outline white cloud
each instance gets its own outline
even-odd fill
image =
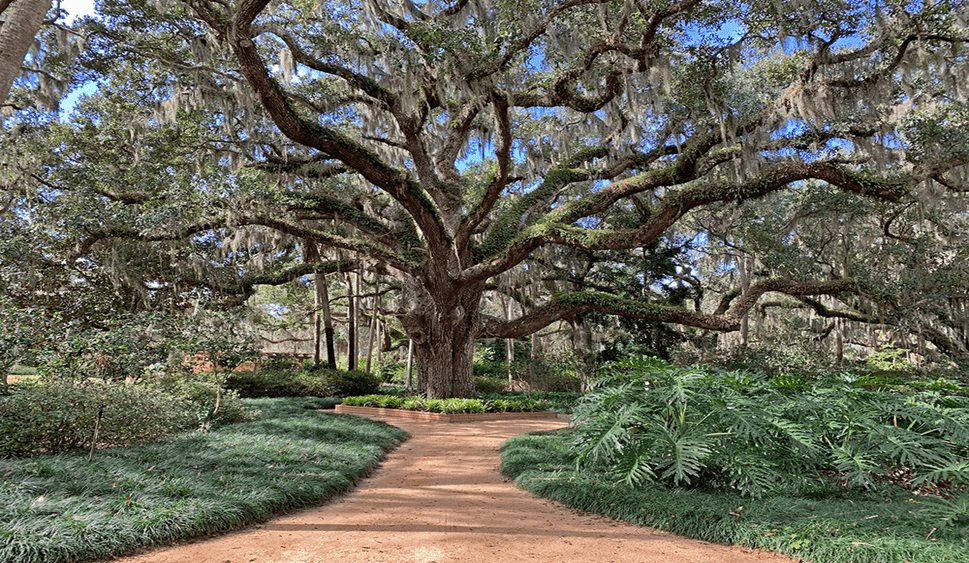
[[[66,22],[70,23],[76,18],[82,16],[95,14],[94,0],[62,0],[61,5],[61,9],[67,12],[68,16],[65,18]]]

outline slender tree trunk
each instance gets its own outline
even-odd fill
[[[51,0],[14,0],[10,3],[4,2],[4,9],[0,11],[3,15],[3,23],[0,29],[0,106],[6,101],[10,90],[15,79],[20,75],[24,59],[34,41],[35,37],[39,31],[52,4]]]
[[[513,371],[512,367],[515,360],[514,339],[505,339],[505,356],[507,368],[507,378],[510,386],[512,385],[513,379]],[[503,296],[502,299],[504,306],[505,318],[510,321],[512,317],[512,309],[511,300]]]
[[[324,337],[326,352],[327,365],[329,369],[337,369],[337,360],[335,351],[334,334],[334,328],[331,308],[330,308],[328,288],[326,276],[318,273],[315,280],[316,290],[320,305],[320,312],[322,315]]]
[[[357,366],[357,354],[356,345],[357,341],[356,320],[356,301],[352,274],[348,272],[345,276],[347,286],[348,308],[348,370],[355,370]]]
[[[744,253],[737,261],[738,271],[740,276],[742,297],[746,296],[749,292],[750,286],[750,271],[752,268],[752,260]],[[747,347],[749,340],[749,315],[745,312],[741,319],[740,336],[741,346]]]
[[[413,388],[413,368],[414,346],[414,341],[409,339],[406,363],[406,379],[405,388],[409,393]]]
[[[592,378],[592,337],[591,330],[580,314],[569,321],[572,329],[572,345],[577,357],[580,376],[581,391],[585,391]]]
[[[377,324],[378,300],[376,293],[379,284],[375,284],[375,294],[372,300],[371,317],[368,329],[368,345],[366,357],[366,364],[365,371],[371,372],[374,345],[379,346],[379,342],[375,337],[376,328]]]
[[[382,349],[384,345],[383,340],[383,336],[384,332],[383,328],[384,324],[380,319],[377,319],[376,328],[376,342],[377,344],[375,352],[376,356],[376,361],[378,365],[381,363],[382,357]]]
[[[322,276],[319,274],[314,274],[314,298],[313,329],[313,366],[319,366],[321,362],[322,328],[321,298],[319,286]]]

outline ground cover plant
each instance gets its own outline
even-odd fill
[[[0,560],[8,563],[87,561],[108,558],[142,548],[222,532],[267,519],[275,513],[316,504],[348,488],[358,478],[372,469],[387,451],[407,438],[405,432],[381,423],[312,410],[316,402],[302,399],[262,399],[246,402],[261,412],[259,419],[202,432],[187,433],[173,440],[130,448],[98,451],[89,464],[86,453],[68,453],[0,461]]]
[[[969,414],[965,388],[949,381],[900,382],[840,375],[812,380],[701,368],[677,368],[653,359],[636,359],[614,364],[576,408],[573,426],[565,431],[514,439],[504,447],[502,469],[524,489],[575,507],[709,541],[749,545],[782,552],[816,562],[969,561],[969,495],[966,491]]]
[[[520,393],[516,394],[491,394],[478,399],[428,399],[418,396],[403,396],[376,394],[343,398],[343,404],[351,406],[364,406],[444,413],[526,412],[555,410],[564,412],[574,399],[573,394],[544,394],[537,396],[529,396]],[[556,395],[566,395],[567,400]]]

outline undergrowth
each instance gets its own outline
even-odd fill
[[[770,377],[754,372],[730,372],[700,367],[678,368],[648,357],[613,364],[574,409],[576,463],[591,470],[604,471],[631,485],[655,482],[671,486],[699,486],[732,490],[754,498],[776,491],[810,492],[828,482],[826,475],[835,473],[845,486],[876,490],[885,480],[904,479],[909,485],[958,493],[969,481],[969,400],[961,387],[948,381],[905,393],[871,388],[866,382],[840,375],[812,380],[790,377]]]
[[[263,413],[257,420],[222,427],[208,432],[193,432],[169,441],[129,448],[98,451],[90,463],[82,452],[0,461],[0,560],[9,563],[47,563],[89,561],[113,557],[144,548],[232,530],[264,520],[281,511],[315,505],[348,488],[355,480],[375,467],[384,454],[406,438],[406,433],[385,424],[306,409],[315,406],[299,399],[261,399],[247,402]]]
[[[654,483],[633,487],[606,474],[576,469],[572,449],[575,429],[566,429],[517,437],[503,444],[501,472],[514,479],[519,488],[577,509],[710,542],[748,546],[786,554],[813,563],[932,563],[969,561],[969,526],[964,522],[947,525],[933,516],[931,497],[916,496],[901,488],[890,486],[876,493],[861,489],[849,490],[833,486],[810,495],[799,495],[777,492],[760,499],[752,499],[734,491],[664,486]]]
[[[908,386],[905,392],[842,375],[813,379],[701,368],[676,368],[654,359],[633,359],[613,365],[576,408],[572,428],[520,437],[507,442],[502,449],[502,471],[524,489],[573,507],[707,541],[743,545],[775,551],[816,563],[934,563],[944,561],[969,562],[969,494],[966,490],[969,417],[965,388],[944,380]]]

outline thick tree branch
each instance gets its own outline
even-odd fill
[[[798,282],[782,279],[771,279],[756,284],[727,312],[720,314],[707,314],[678,307],[620,298],[606,293],[586,291],[578,292],[556,298],[516,319],[507,322],[492,317],[485,320],[483,337],[516,338],[533,333],[556,321],[565,319],[581,313],[594,311],[721,332],[732,332],[740,329],[742,317],[752,308],[764,293],[777,292],[793,296],[824,295],[833,295],[846,292],[855,293],[859,289],[856,281],[815,282]]]

